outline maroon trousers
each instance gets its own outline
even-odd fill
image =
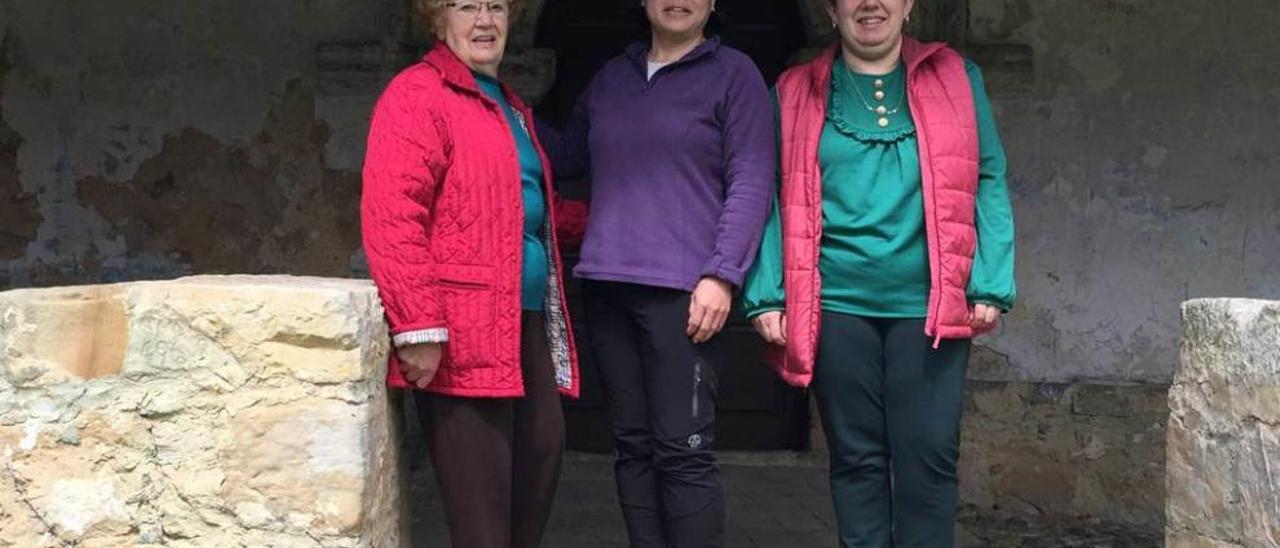
[[[453,548],[519,548],[538,547],[548,520],[560,472],[565,437],[563,414],[541,312],[525,312],[522,318],[521,364],[526,395],[522,398],[462,398],[423,393],[416,394],[419,416],[423,423],[430,456],[437,477]]]

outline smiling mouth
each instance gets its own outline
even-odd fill
[[[675,6],[664,8],[663,12],[667,14],[684,15],[692,15],[692,10],[683,7]]]
[[[498,39],[494,36],[480,36],[472,39],[471,41],[475,44],[482,46],[491,46],[495,44]]]
[[[870,27],[881,25],[887,21],[886,17],[878,15],[866,16],[857,18],[856,21],[859,25]]]

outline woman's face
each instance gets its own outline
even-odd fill
[[[495,76],[503,57],[511,16],[511,4],[509,0],[455,0],[445,8],[438,35],[467,66],[475,71]]]
[[[645,5],[646,15],[653,29],[664,34],[676,36],[702,35],[704,29],[714,8],[715,0],[646,0]]]
[[[831,17],[837,26],[844,46],[860,57],[868,59],[877,59],[893,51],[901,42],[905,20],[914,5],[914,0],[835,0],[833,7],[829,8]]]

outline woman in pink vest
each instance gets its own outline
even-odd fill
[[[1013,272],[1014,228],[1006,181],[1006,161],[978,67],[942,44],[922,44],[902,34],[914,0],[830,0],[829,14],[841,42],[812,61],[783,73],[777,86],[781,142],[781,189],[755,266],[744,287],[745,307],[759,333],[773,345],[773,363],[784,380],[798,386],[813,385],[830,453],[830,481],[842,547],[948,547],[953,545],[960,421],[970,338],[992,329],[1000,313],[1011,308],[1016,292]]]
[[[555,494],[564,442],[564,426],[559,394],[576,396],[579,389],[575,348],[563,290],[549,164],[532,129],[532,111],[496,77],[510,27],[523,3],[519,0],[423,0],[424,15],[439,39],[422,61],[402,71],[387,87],[374,110],[363,174],[362,223],[364,249],[386,313],[395,350],[387,373],[390,386],[421,390],[415,398],[437,478],[453,546],[469,548],[537,547],[540,543]]]

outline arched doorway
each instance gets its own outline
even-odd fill
[[[803,392],[783,385],[762,361],[762,342],[741,314],[737,312],[722,335],[731,349],[730,369],[721,373],[717,448],[724,450],[769,450],[804,449],[809,439],[808,402]],[[579,95],[601,65],[620,52],[631,41],[647,37],[647,28],[638,2],[603,2],[599,0],[548,0],[541,9],[534,46],[555,51],[556,79],[538,107],[539,115],[554,122],[564,122]],[[801,9],[794,0],[735,0],[720,3],[720,33],[726,43],[752,56],[768,83],[773,81],[794,54],[810,43]],[[603,453],[611,449],[604,397],[588,344],[580,344],[583,372],[583,398],[565,405],[569,449]],[[570,283],[570,295],[576,318],[582,318],[576,283]],[[570,182],[564,192],[569,195],[585,196],[590,189]],[[576,328],[582,341],[592,326],[580,322]]]

